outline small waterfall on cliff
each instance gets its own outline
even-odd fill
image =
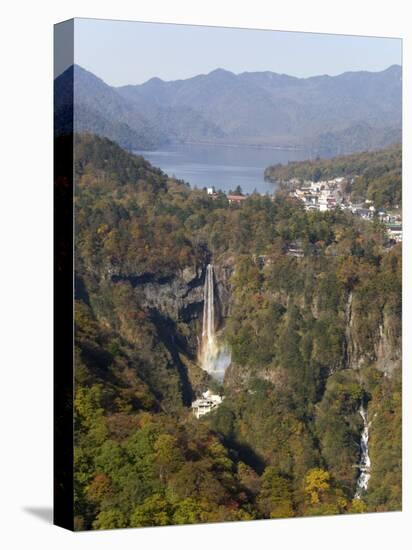
[[[355,498],[359,499],[363,493],[367,491],[369,481],[371,474],[370,475],[371,461],[369,455],[369,434],[370,422],[368,422],[368,416],[363,404],[360,407],[359,412],[363,420],[364,427],[362,431],[360,444],[361,448],[361,456],[359,470],[360,468],[360,474],[357,481],[357,486],[355,494]]]
[[[230,354],[226,348],[218,343],[215,324],[215,304],[214,281],[214,273],[213,264],[207,265],[204,289],[204,301],[203,314],[202,337],[200,358],[201,368],[209,373],[213,377],[222,382],[226,370],[230,363],[231,359]]]

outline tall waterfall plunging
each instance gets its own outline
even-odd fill
[[[216,332],[215,319],[215,310],[214,273],[213,264],[208,264],[206,271],[204,290],[204,302],[203,313],[202,336],[200,358],[201,368],[207,372],[213,377],[222,382],[226,370],[230,363],[231,359],[230,353],[224,345],[219,344]]]
[[[360,407],[359,412],[363,420],[364,426],[362,431],[360,444],[361,448],[360,473],[357,482],[357,488],[355,494],[355,498],[359,499],[363,493],[367,491],[369,480],[371,476],[370,472],[371,462],[369,455],[369,432],[370,424],[367,413],[362,403]]]
[[[204,291],[203,325],[202,326],[202,346],[205,346],[205,350],[212,352],[214,351],[216,346],[215,339],[215,326],[214,303],[214,280],[213,267],[210,263],[207,267],[205,280]]]

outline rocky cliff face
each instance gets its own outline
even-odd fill
[[[379,333],[375,347],[376,351],[376,365],[378,369],[389,375],[392,375],[396,369],[401,367],[402,355],[402,351],[401,342],[398,343],[393,331],[393,319],[386,315],[384,315],[383,322],[379,327]]]
[[[139,303],[144,309],[156,309],[163,315],[169,317],[175,321],[189,323],[198,319],[203,307],[203,290],[205,278],[206,264],[198,267],[187,267],[171,276],[159,277],[152,273],[132,274],[124,274],[112,272],[109,274],[112,282],[116,283],[127,280],[132,286]],[[222,320],[228,316],[230,307],[230,277],[233,271],[233,266],[226,264],[216,264],[214,268],[216,292],[219,315]]]
[[[205,272],[206,272],[206,265],[195,268],[187,267],[173,275],[165,277],[157,277],[151,273],[123,275],[119,274],[111,274],[112,282],[128,281],[132,285],[139,303],[144,309],[155,310],[177,322],[191,323],[200,319],[203,308]],[[230,307],[230,279],[233,269],[229,264],[214,265],[215,282],[218,313],[221,321],[228,316]]]
[[[146,274],[139,277],[115,277],[111,279],[115,282],[122,279],[127,279],[132,285],[137,299],[139,303],[144,309],[155,310],[177,322],[179,321],[188,322],[197,318],[203,298],[203,290],[204,274],[201,268],[197,270],[187,268],[181,272],[171,276],[157,278],[151,274]]]
[[[217,305],[220,324],[230,315],[231,298],[231,286],[230,279],[234,271],[233,262],[229,260],[215,263],[214,268],[216,292],[218,302]]]
[[[357,306],[356,296],[349,292],[346,308],[346,367],[352,369],[357,369],[365,365],[374,364],[377,369],[391,376],[396,368],[401,367],[401,356],[400,327],[400,318],[384,308],[379,318],[373,320],[372,326],[364,311]]]

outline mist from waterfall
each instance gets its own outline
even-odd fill
[[[371,476],[370,472],[371,464],[369,453],[369,433],[370,423],[368,420],[368,415],[362,403],[360,407],[359,412],[363,420],[364,426],[362,431],[360,444],[361,448],[361,453],[359,469],[360,469],[360,474],[357,481],[357,486],[355,494],[355,498],[360,499],[363,493],[367,491],[369,480]]]
[[[213,264],[208,264],[206,271],[204,290],[204,302],[203,313],[202,336],[200,359],[201,368],[207,372],[214,378],[219,381],[223,381],[225,372],[231,361],[231,355],[226,346],[218,342],[215,323],[215,312],[214,273]]]

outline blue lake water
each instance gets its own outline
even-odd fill
[[[228,191],[240,185],[244,193],[251,193],[255,190],[262,194],[271,193],[275,190],[275,185],[264,180],[264,171],[267,166],[278,163],[286,164],[288,161],[308,159],[308,153],[302,150],[292,150],[242,146],[207,145],[199,144],[172,145],[165,150],[149,151],[135,151],[146,158],[151,164],[160,168],[169,175],[188,182],[193,187],[201,188],[214,186],[216,190]]]

